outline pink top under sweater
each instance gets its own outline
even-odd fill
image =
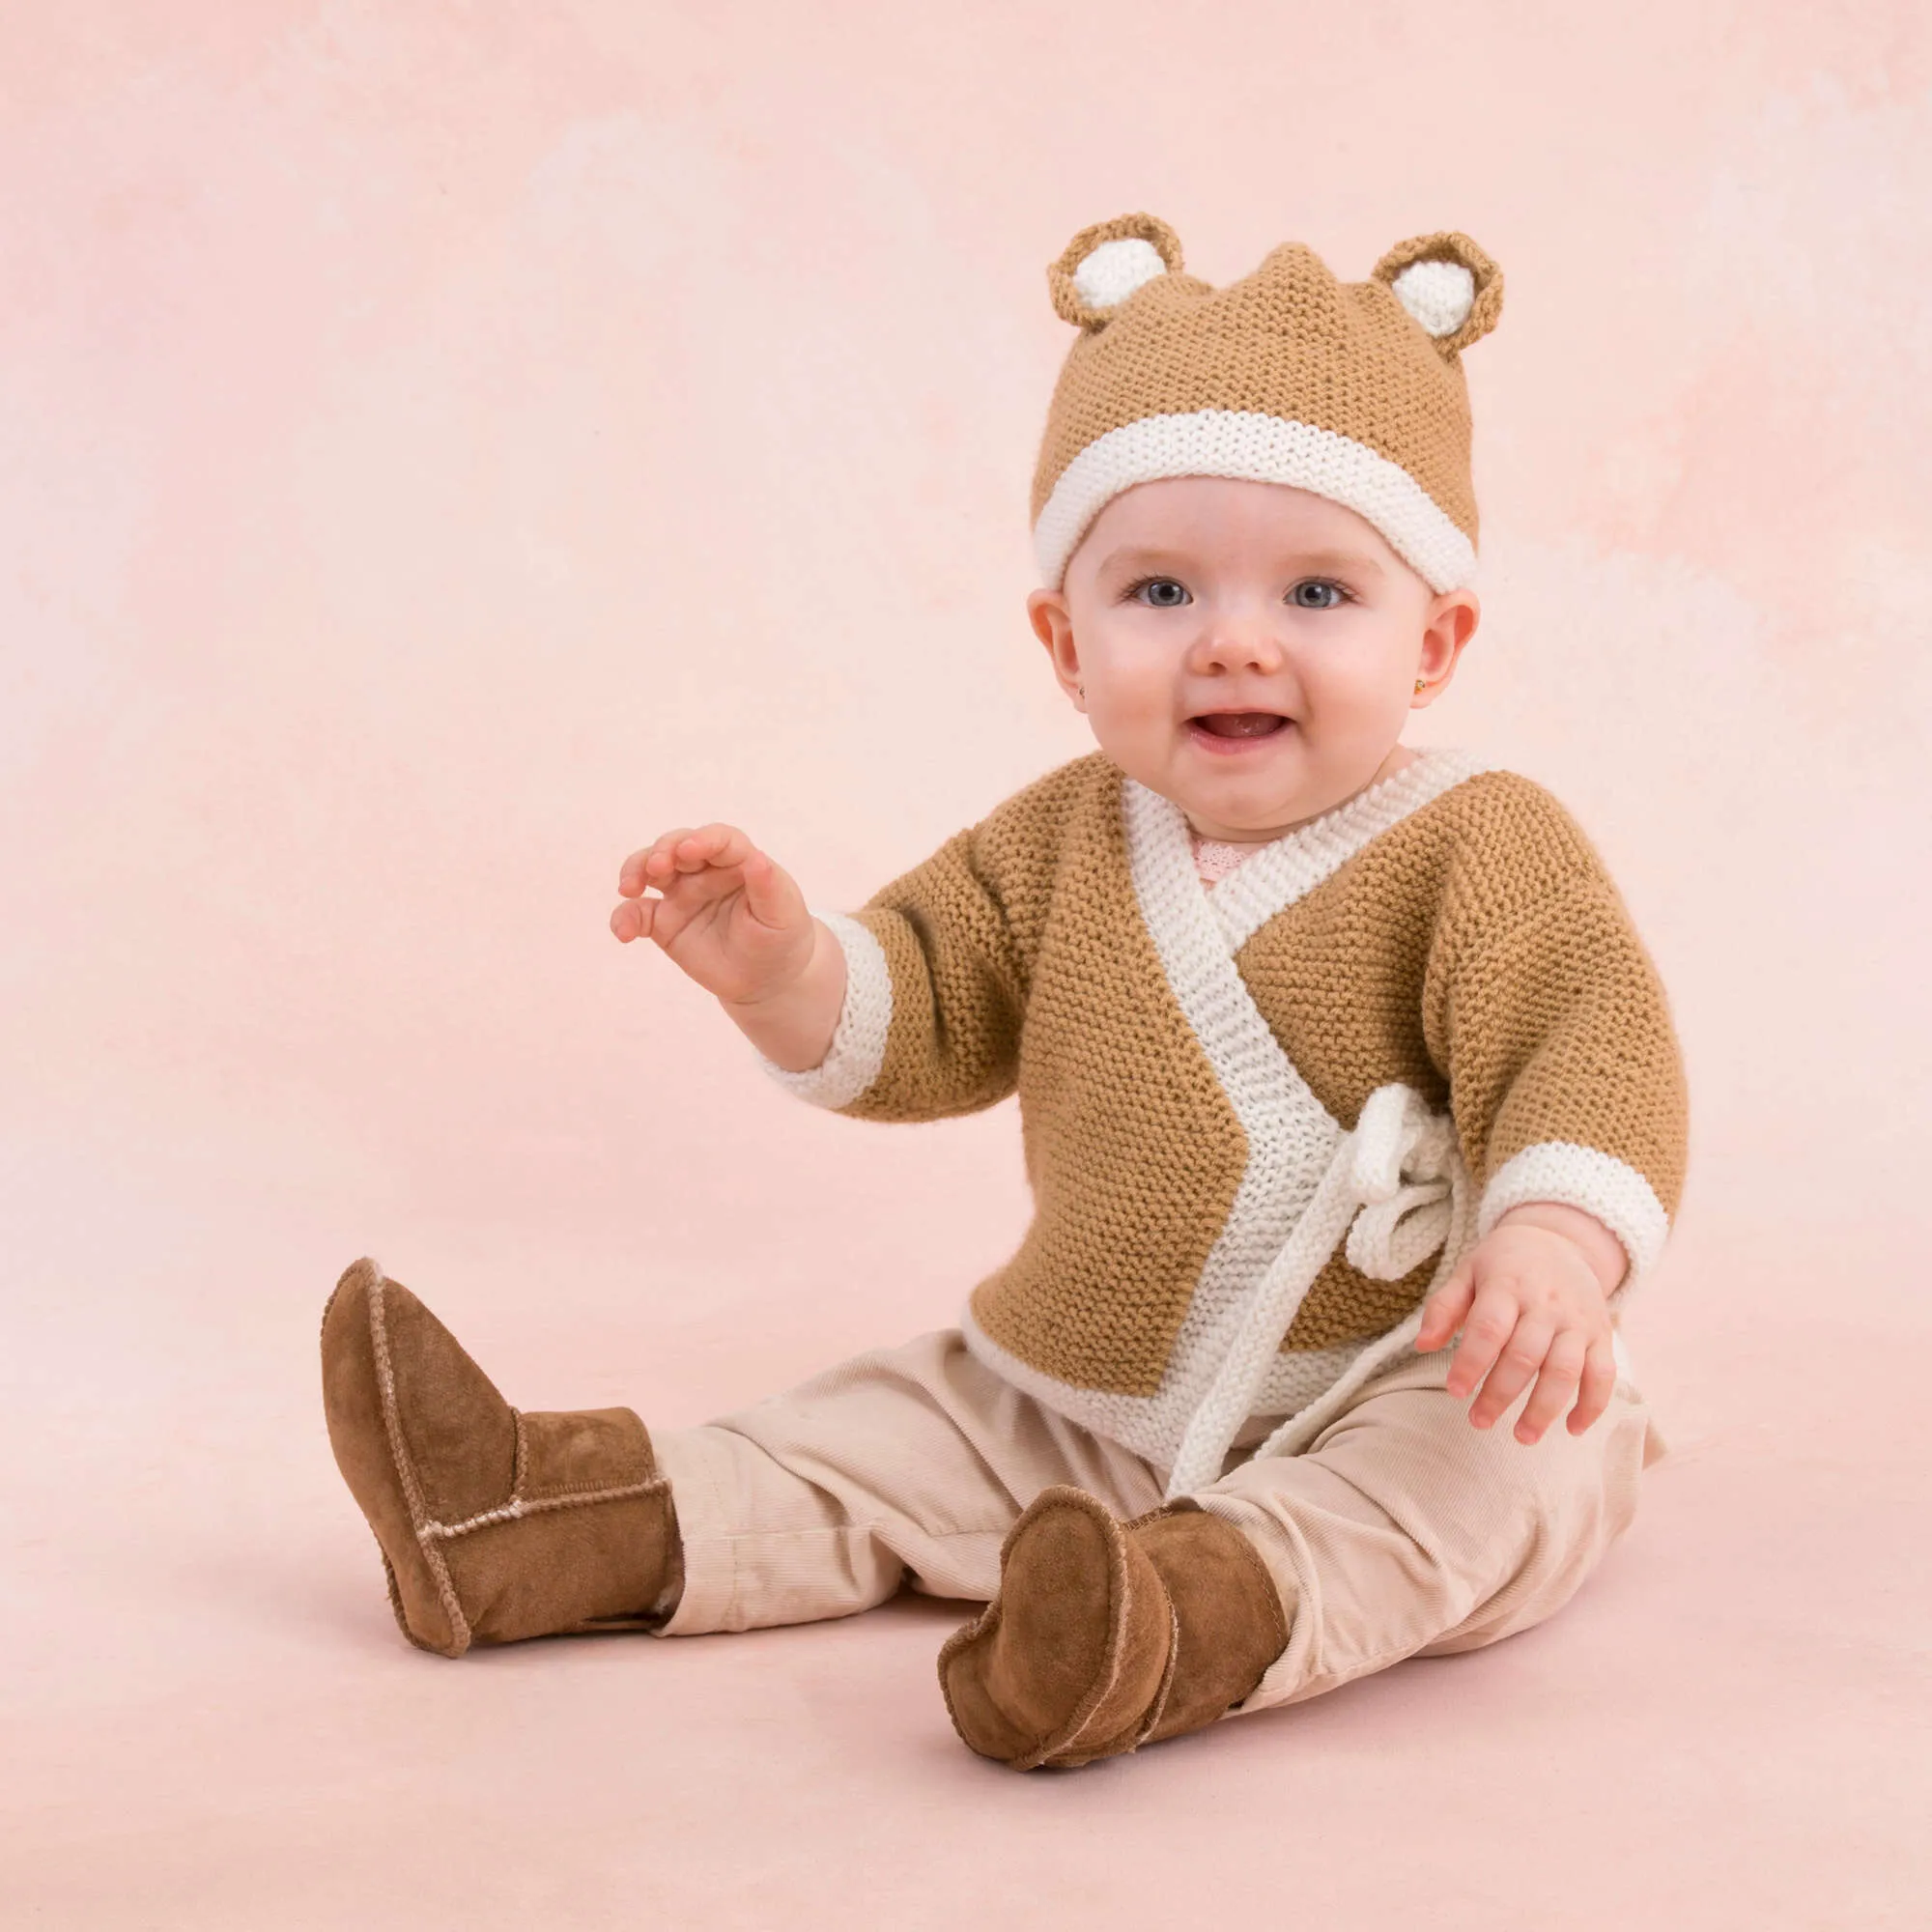
[[[1211,886],[1235,870],[1248,856],[1262,848],[1261,844],[1241,844],[1207,839],[1197,834],[1189,833],[1197,870],[1204,882]]]

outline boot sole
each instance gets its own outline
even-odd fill
[[[414,1646],[454,1660],[470,1648],[471,1632],[438,1543],[417,1474],[402,1434],[384,1307],[386,1278],[374,1260],[364,1257],[344,1271],[324,1309],[322,1326],[325,1336],[344,1295],[362,1295],[362,1320],[353,1332],[355,1343],[366,1345],[386,1456],[384,1468],[373,1469],[357,1459],[366,1481],[357,1483],[330,1426],[338,1464],[375,1536],[382,1553],[390,1605],[400,1629]],[[413,1626],[405,1605],[412,1598],[433,1600],[440,1608],[449,1632],[441,1643]],[[369,1476],[380,1486],[376,1492],[364,1493]],[[385,1521],[392,1533],[384,1537]]]
[[[977,1621],[955,1632],[938,1654],[938,1674],[949,1714],[963,1742],[976,1751],[1018,1770],[1075,1767],[1138,1747],[1159,1723],[1172,1684],[1179,1651],[1179,1621],[1159,1575],[1102,1503],[1072,1487],[1057,1486],[1041,1493],[1014,1524],[1002,1548],[1000,1593]],[[1002,1707],[988,1681],[988,1666],[1006,1619],[1007,1600],[1025,1557],[1023,1548],[1035,1526],[1050,1515],[1068,1513],[1093,1522],[1100,1554],[1093,1579],[1105,1595],[1105,1637],[1094,1676],[1077,1696],[1065,1719],[1043,1736],[1029,1736]],[[1149,1665],[1156,1643],[1163,1659],[1151,1679]]]

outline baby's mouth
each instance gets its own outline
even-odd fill
[[[1191,725],[1216,736],[1232,738],[1250,738],[1266,736],[1286,727],[1290,721],[1277,714],[1255,711],[1205,714],[1189,721]]]

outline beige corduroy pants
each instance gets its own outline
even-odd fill
[[[880,1604],[904,1585],[928,1595],[984,1602],[997,1590],[1001,1543],[1018,1515],[1044,1487],[1072,1483],[1129,1519],[1160,1504],[1166,1472],[1036,1402],[971,1356],[955,1329],[859,1355],[784,1393],[695,1430],[652,1432],[661,1468],[670,1481],[684,1548],[685,1590],[662,1635],[729,1631],[843,1616]],[[1565,1604],[1634,1516],[1640,1473],[1664,1448],[1639,1392],[1622,1377],[1606,1412],[1579,1436],[1557,1422],[1533,1445],[1513,1436],[1528,1389],[1486,1431],[1467,1421],[1473,1396],[1454,1397],[1443,1386],[1454,1352],[1445,1347],[1377,1377],[1297,1455],[1231,1463],[1195,1499],[1249,1535],[1275,1578],[1287,1612],[1292,1640],[1240,1711],[1301,1700],[1413,1655],[1441,1655],[1488,1644],[1546,1619]]]

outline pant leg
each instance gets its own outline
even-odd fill
[[[1247,1533],[1264,1554],[1289,1612],[1292,1640],[1239,1712],[1306,1699],[1413,1655],[1442,1655],[1485,1645],[1540,1622],[1561,1608],[1634,1517],[1640,1470],[1662,1450],[1640,1393],[1621,1378],[1606,1411],[1581,1435],[1572,1435],[1559,1418],[1534,1445],[1519,1442],[1512,1433],[1534,1384],[1485,1431],[1467,1421],[1474,1395],[1453,1396],[1443,1386],[1455,1351],[1444,1348],[1375,1378],[1300,1454],[1236,1465],[1195,1499]]]
[[[1146,1462],[1048,1409],[994,1374],[968,1352],[957,1330],[941,1330],[895,1348],[862,1353],[789,1391],[696,1429],[651,1433],[660,1467],[670,1482],[683,1548],[686,1583],[663,1635],[752,1628],[846,1615],[878,1605],[905,1583],[926,1594],[986,1602],[998,1587],[1000,1548],[1014,1520],[1041,1490],[1061,1482],[1086,1489],[1127,1517],[1157,1505],[1161,1484]]]

